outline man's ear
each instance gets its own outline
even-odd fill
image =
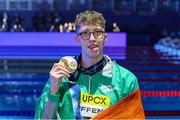
[[[108,37],[106,32],[104,36],[104,41],[106,42]]]
[[[75,37],[75,42],[79,44],[80,42],[80,40],[78,36]]]

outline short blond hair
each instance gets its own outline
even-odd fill
[[[83,12],[82,12],[76,16],[75,23],[76,27],[76,31],[78,30],[81,24],[88,25],[100,25],[105,31],[105,20],[102,14],[96,11],[91,11],[87,10]]]

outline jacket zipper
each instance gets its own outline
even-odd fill
[[[89,76],[89,81],[87,82],[89,82],[88,87],[88,91],[90,94],[91,90],[91,82],[92,76]]]

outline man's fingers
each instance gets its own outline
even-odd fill
[[[69,73],[66,72],[62,70],[58,71],[53,73],[56,75],[62,75],[62,77],[70,77]]]
[[[53,66],[52,71],[57,72],[62,70],[63,71],[64,71],[69,74],[69,71],[65,68],[64,63],[57,63]]]

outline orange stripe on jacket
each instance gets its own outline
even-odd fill
[[[133,93],[124,98],[108,108],[100,113],[94,117],[93,116],[92,120],[97,119],[145,119],[144,111],[143,108],[141,98],[140,90],[138,87]]]

